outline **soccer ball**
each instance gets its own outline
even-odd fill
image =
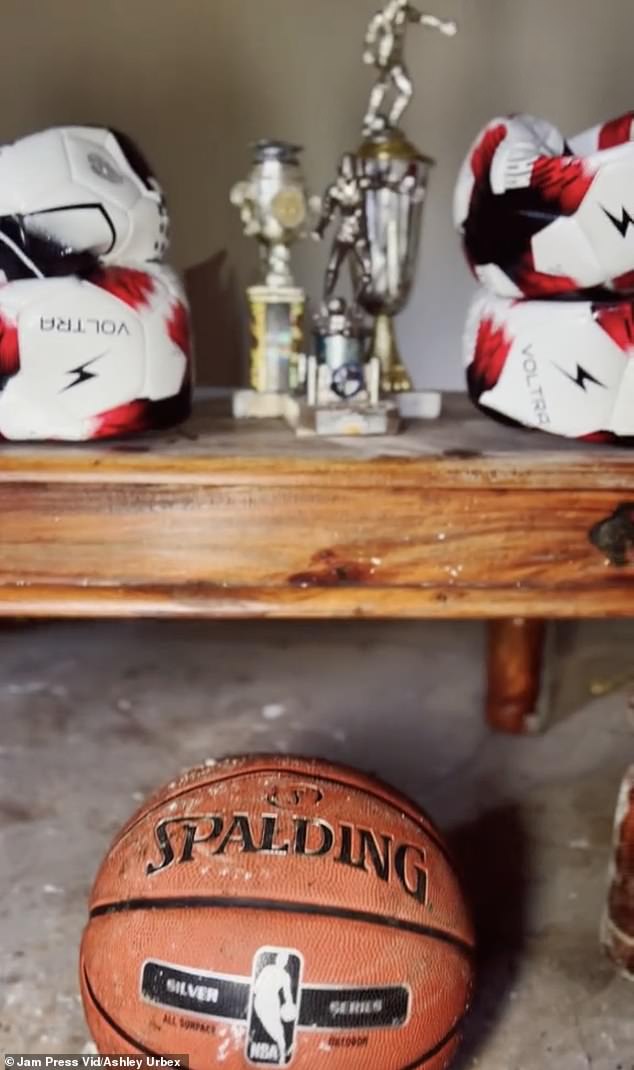
[[[564,436],[591,441],[634,445],[634,299],[614,299],[602,302],[568,301],[519,301],[502,298],[480,291],[470,310],[464,345],[469,390],[472,400],[487,413],[508,422]]]
[[[99,261],[91,252],[77,252],[61,245],[51,238],[27,230],[22,219],[18,216],[5,216],[0,219],[0,286],[8,282],[29,278],[40,279],[55,276],[75,274],[86,275],[98,269]]]
[[[0,148],[0,222],[7,217],[18,223],[26,235],[48,242],[66,252],[92,254],[106,264],[124,261],[138,263],[161,260],[167,248],[169,223],[164,197],[159,185],[139,151],[125,135],[100,127],[69,126],[53,128],[29,136]],[[35,257],[35,269],[29,273],[38,278],[38,265]],[[49,253],[46,259],[49,263],[56,258]]]
[[[567,142],[551,123],[526,115],[493,120],[477,138],[460,173],[454,201],[454,221],[463,239],[465,254],[475,275],[484,286],[501,296],[538,298],[575,295],[591,298],[634,292],[634,112],[583,133]]]
[[[159,265],[143,270],[120,267],[101,267],[88,280],[75,276],[52,279],[31,279],[8,283],[0,289],[0,438],[12,440],[58,440],[77,441],[115,436],[176,424],[188,416],[190,404],[190,361],[189,316],[183,289],[177,277],[167,268]]]

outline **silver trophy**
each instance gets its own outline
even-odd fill
[[[368,342],[372,333],[359,302],[363,293],[372,283],[372,259],[366,219],[366,197],[371,181],[357,156],[349,153],[342,158],[336,178],[324,195],[321,216],[312,235],[318,240],[324,239],[327,229],[333,226],[332,246],[325,278],[322,310],[314,319],[314,352],[307,360],[306,397],[297,412],[297,432],[334,435],[383,434],[395,432],[398,426],[398,408],[380,397],[381,367],[379,360],[368,353]],[[350,304],[342,296],[334,296],[344,265],[349,265],[356,284],[354,299]]]
[[[231,201],[240,211],[245,236],[256,238],[260,249],[261,283],[248,289],[252,338],[250,379],[252,390],[266,397],[255,400],[244,393],[238,398],[239,415],[270,415],[277,411],[278,398],[296,386],[298,364],[304,351],[305,292],[294,283],[291,271],[291,247],[311,230],[314,217],[320,206],[320,199],[309,197],[300,164],[301,147],[283,141],[261,140],[254,147],[253,167],[246,181],[238,183],[231,192]]]
[[[412,393],[411,380],[399,356],[393,321],[408,301],[415,276],[422,226],[423,208],[432,161],[409,142],[398,125],[412,99],[413,85],[405,61],[405,44],[408,25],[415,23],[452,37],[457,31],[457,24],[421,12],[406,0],[390,0],[370,22],[365,41],[364,63],[376,67],[378,75],[364,121],[364,140],[356,155],[358,173],[363,184],[365,227],[371,262],[369,281],[361,279],[357,262],[351,264],[359,303],[376,321],[371,353],[381,362],[383,391],[389,394]],[[426,414],[424,402],[420,413],[413,405],[412,414]],[[386,107],[391,95],[392,107]]]
[[[372,354],[381,362],[383,391],[389,394],[413,391],[411,380],[400,358],[395,333],[393,318],[403,310],[410,296],[417,266],[422,226],[423,208],[432,161],[421,154],[400,133],[393,131],[366,139],[357,154],[367,182],[364,198],[368,245],[370,254],[370,278],[366,281],[361,278],[356,264],[351,264],[359,303],[375,320]]]

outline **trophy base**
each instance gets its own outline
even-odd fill
[[[287,418],[299,437],[320,436],[328,437],[373,436],[389,435],[398,433],[400,425],[399,406],[389,401],[371,405],[347,405],[343,403],[312,406],[304,402],[294,402],[287,413]]]
[[[346,424],[354,425],[354,430],[347,432],[337,431],[332,434],[346,434],[373,435],[398,433],[400,420],[436,420],[442,415],[443,395],[438,391],[417,391],[395,394],[379,403],[362,406],[346,405],[340,402],[332,404],[310,405],[288,394],[262,393],[252,390],[244,389],[235,391],[232,396],[232,414],[236,420],[257,420],[285,419],[293,428],[298,429],[300,424],[309,428],[308,434],[330,434],[330,431],[310,430],[311,424],[327,425],[332,426],[336,415],[341,416]],[[308,416],[309,412],[327,414],[316,421]],[[389,415],[389,419],[383,419],[382,413]],[[361,413],[361,420],[355,419]]]
[[[287,394],[255,391],[255,390],[244,389],[235,391],[232,396],[232,411],[234,419],[280,419],[286,417],[288,405],[292,400]]]
[[[401,418],[408,420],[437,420],[442,414],[443,396],[440,392],[432,391],[411,391],[394,395],[393,400],[397,403]]]

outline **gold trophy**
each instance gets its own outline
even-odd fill
[[[301,147],[282,141],[261,140],[254,147],[253,168],[247,180],[236,185],[231,192],[231,202],[240,210],[245,236],[257,238],[260,252],[261,282],[249,288],[247,294],[250,311],[251,337],[250,390],[238,391],[234,396],[234,415],[238,417],[273,417],[284,415],[287,395],[296,389],[304,352],[305,292],[294,283],[291,271],[291,246],[309,232],[312,217],[319,207],[319,198],[309,198],[299,160]]]

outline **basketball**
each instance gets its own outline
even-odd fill
[[[379,781],[347,768],[317,761],[276,756],[232,759],[188,772],[152,797],[117,835],[95,879],[80,955],[80,979],[87,1021],[100,1053],[163,1057],[188,1054],[192,1069],[295,1066],[299,1070],[445,1070],[455,1055],[472,988],[474,940],[469,915],[448,850],[434,825],[414,803]]]

